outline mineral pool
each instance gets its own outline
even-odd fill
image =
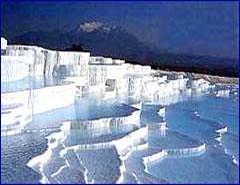
[[[2,183],[132,183],[239,183],[239,119],[238,98],[226,97],[218,97],[208,94],[195,96],[179,96],[176,101],[171,98],[166,98],[145,106],[143,102],[141,106],[137,108],[127,101],[119,100],[104,101],[106,100],[87,98],[79,98],[74,105],[40,114],[34,115],[32,121],[26,126],[21,134],[14,135],[1,138],[1,171]],[[158,105],[166,107],[165,114],[160,116],[157,110]]]

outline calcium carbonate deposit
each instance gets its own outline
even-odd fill
[[[160,74],[149,66],[134,65],[127,63],[123,60],[100,56],[93,56],[88,52],[55,51],[35,46],[15,45],[8,45],[5,39],[1,37],[1,162],[1,175],[2,183],[72,183],[76,184],[87,183],[236,183],[240,180],[238,176],[239,164],[238,86],[211,83],[201,78],[192,78],[187,75],[174,73]]]

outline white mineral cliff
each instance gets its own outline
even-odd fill
[[[100,97],[105,100],[114,98],[123,99],[130,98],[135,99],[137,103],[141,100],[145,101],[156,102],[162,99],[166,99],[176,98],[184,92],[190,92],[189,89],[200,91],[208,89],[209,83],[201,78],[196,80],[186,78],[181,75],[165,75],[158,77],[153,77],[156,71],[152,70],[150,66],[144,66],[125,63],[125,60],[90,56],[90,52],[54,51],[35,46],[15,45],[7,45],[6,39],[1,38],[2,53],[1,58],[1,84],[3,88],[1,94],[2,101],[1,104],[2,110],[1,114],[2,120],[2,135],[7,135],[21,132],[21,129],[30,121],[33,114],[37,114],[74,104],[75,97],[92,96]],[[42,85],[39,89],[34,86],[38,77],[47,81],[49,78],[57,80],[59,79],[63,82],[57,85]],[[165,109],[158,109],[159,115],[164,114]],[[25,88],[17,90],[20,85]],[[12,88],[7,88],[11,85]]]

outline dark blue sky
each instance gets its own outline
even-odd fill
[[[167,50],[171,52],[196,54],[217,56],[226,57],[234,57],[238,56],[239,14],[238,2],[56,2],[30,2],[21,2],[3,1],[1,8],[2,32],[10,36],[17,35],[34,30],[48,30],[63,29],[68,30],[85,21],[99,21],[124,27],[126,29],[145,42],[151,47]]]

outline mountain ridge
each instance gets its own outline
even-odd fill
[[[181,54],[169,53],[165,51],[155,50],[149,47],[144,43],[140,41],[133,35],[121,27],[100,22],[93,21],[91,22],[83,22],[67,32],[55,31],[51,32],[37,31],[32,31],[10,39],[10,43],[19,44],[27,44],[38,45],[46,48],[58,50],[72,50],[81,48],[86,51],[91,51],[91,55],[100,55],[108,57],[121,58],[126,60],[131,63],[146,65],[150,65],[154,68],[174,70],[180,71],[178,70],[193,72],[225,76],[238,76],[238,64],[237,59],[232,59],[219,57],[205,56],[186,54]]]

